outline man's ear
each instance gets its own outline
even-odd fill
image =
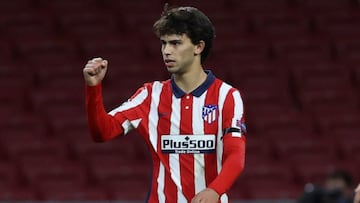
[[[201,54],[205,47],[205,42],[202,40],[200,40],[198,44],[195,45],[195,47],[194,54],[197,55]]]

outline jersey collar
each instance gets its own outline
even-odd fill
[[[205,72],[207,75],[207,77],[205,81],[198,87],[189,94],[192,94],[194,96],[199,97],[206,91],[215,80],[215,76],[213,74],[210,70],[205,70]],[[176,85],[176,84],[173,77],[171,79],[171,85],[173,93],[174,94],[176,98],[180,98],[187,94],[186,93]]]

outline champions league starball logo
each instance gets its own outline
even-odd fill
[[[218,106],[216,105],[204,105],[202,111],[202,116],[203,120],[207,122],[209,124],[210,124],[217,120],[218,114]]]

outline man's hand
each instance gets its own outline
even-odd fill
[[[219,199],[219,194],[215,191],[213,189],[207,188],[197,194],[195,196],[192,200],[191,203],[218,203]]]
[[[355,192],[354,203],[360,203],[360,183],[355,190]]]
[[[88,62],[83,70],[84,79],[86,84],[90,86],[95,86],[99,84],[103,79],[105,76],[107,69],[108,61],[101,58],[95,58],[93,59],[88,61]]]

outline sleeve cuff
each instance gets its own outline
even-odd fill
[[[103,85],[99,84],[95,86],[92,86],[86,85],[85,89],[88,96],[92,97],[93,98],[94,98],[99,95],[101,95],[102,90],[102,86]]]
[[[219,197],[220,196],[226,192],[222,189],[219,189],[221,188],[214,186],[216,185],[211,184],[207,187],[213,190],[218,193]]]

